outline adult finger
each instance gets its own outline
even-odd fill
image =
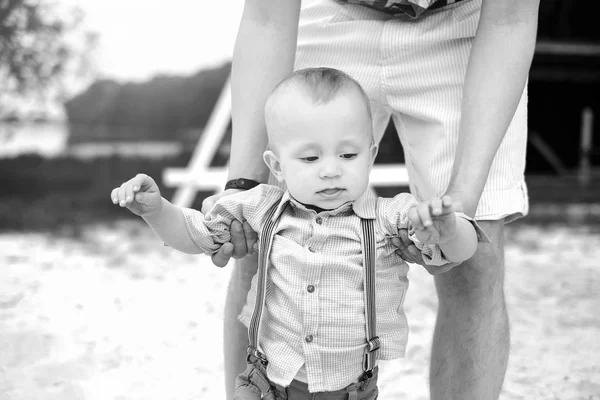
[[[246,243],[246,238],[244,232],[243,226],[239,221],[235,220],[231,223],[230,231],[231,237],[230,241],[233,245],[233,252],[232,256],[237,259],[241,258],[245,256],[249,253]]]
[[[407,247],[403,247],[402,240],[401,242],[400,238],[395,237],[391,239],[392,245],[393,245],[397,248],[396,253],[398,255],[405,261],[410,263],[414,263],[415,261],[413,257],[409,251]]]
[[[233,253],[233,245],[230,243],[224,243],[218,251],[218,252],[212,255],[211,259],[214,265],[221,268],[227,265]]]
[[[208,197],[204,200],[202,204],[201,211],[204,214],[208,213],[212,208],[217,201],[221,198],[238,192],[242,190],[233,189],[229,189],[227,190],[222,192]]]
[[[408,230],[404,229],[400,229],[398,233],[400,237],[391,239],[394,244],[396,239],[400,244],[398,247],[400,252],[400,256],[407,261],[410,262],[422,265],[424,263],[421,251],[417,248],[409,237]]]
[[[202,203],[201,210],[202,213],[205,214],[209,212],[212,208],[216,202],[221,196],[221,192],[219,194],[207,197]]]
[[[254,252],[254,245],[257,241],[258,237],[257,233],[255,232],[247,221],[244,221],[243,226],[243,228],[245,236],[246,243],[246,247],[248,251],[248,254],[253,254]]]
[[[439,275],[448,271],[460,265],[460,263],[450,263],[442,266],[438,266],[424,265],[423,263],[423,267],[432,275]]]
[[[408,237],[408,231],[405,229],[400,229],[398,232],[399,237],[393,237],[391,240],[392,244],[397,248],[396,253],[402,257],[405,260],[409,262],[414,262],[412,256],[408,250],[408,245],[410,241]]]

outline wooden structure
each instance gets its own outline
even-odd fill
[[[203,133],[200,138],[187,169],[169,168],[163,172],[163,180],[166,185],[178,188],[172,200],[175,204],[190,207],[198,190],[208,190],[217,192],[221,190],[227,177],[227,167],[210,167],[210,163],[219,148],[231,118],[231,105],[230,82],[228,78]],[[600,63],[600,44],[547,41],[538,41],[536,48],[536,59],[542,59],[540,68],[532,68],[530,79],[545,81],[567,81],[600,82],[600,67],[596,68],[595,62]],[[578,179],[581,185],[586,185],[590,182],[592,174],[591,157],[597,152],[592,143],[593,134],[594,114],[592,108],[586,107],[581,111],[580,158],[578,169]],[[375,164],[370,177],[371,185],[375,187],[403,186],[408,184],[408,173],[404,164]],[[567,171],[560,159],[537,132],[529,132],[529,141],[552,166],[559,175],[566,175]],[[583,60],[596,60],[587,66],[579,61]],[[556,62],[557,58],[563,61]]]

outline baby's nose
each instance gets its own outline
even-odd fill
[[[320,174],[321,178],[330,178],[339,177],[341,174],[341,169],[338,164],[339,163],[333,162],[324,163],[320,171]]]

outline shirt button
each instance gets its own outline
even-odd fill
[[[316,288],[312,285],[308,285],[307,290],[309,293],[313,293],[315,289]]]
[[[308,335],[305,337],[305,341],[308,343],[311,343],[313,341],[313,337],[312,335]]]
[[[317,217],[316,219],[316,223],[320,225],[323,222],[322,217]]]

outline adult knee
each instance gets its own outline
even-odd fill
[[[435,281],[440,305],[449,302],[461,306],[466,304],[475,305],[483,305],[503,301],[504,269],[504,243],[503,239],[504,227],[503,221],[478,221],[481,227],[491,239],[491,243],[480,243],[474,257],[445,273],[435,276]]]

